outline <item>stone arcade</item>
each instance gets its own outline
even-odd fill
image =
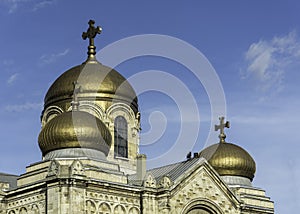
[[[228,122],[224,123],[224,118],[220,117],[220,125],[216,126],[216,130],[220,129],[220,142],[210,146],[184,161],[152,169],[146,170],[146,156],[139,153],[140,116],[137,98],[135,92],[127,80],[115,70],[105,66],[98,62],[95,55],[94,37],[101,32],[101,27],[94,27],[95,22],[91,20],[87,32],[83,33],[82,38],[89,39],[88,58],[85,62],[66,71],[51,85],[44,99],[44,107],[41,118],[42,128],[38,138],[38,142],[43,156],[42,161],[29,165],[26,169],[26,173],[19,176],[0,174],[0,213],[17,214],[35,214],[39,213],[56,214],[79,213],[110,213],[131,214],[146,213],[219,214],[274,213],[274,205],[263,189],[252,187],[252,182],[256,168],[255,162],[249,154],[239,146],[225,142],[224,128],[229,126]]]

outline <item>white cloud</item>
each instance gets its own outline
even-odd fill
[[[10,14],[15,12],[17,10],[19,2],[18,4],[18,1],[11,0],[7,2],[9,3],[9,9],[8,13],[10,13]]]
[[[69,53],[69,49],[65,49],[64,51],[58,53],[52,54],[45,54],[40,57],[41,62],[40,63],[41,65],[45,64],[49,64],[54,62],[58,60],[60,58],[68,54]]]
[[[2,3],[6,4],[8,8],[8,13],[11,14],[17,11],[17,10],[20,6],[20,5],[31,2],[33,0],[4,0]]]
[[[5,66],[10,66],[14,65],[14,60],[10,59],[4,59],[1,64]]]
[[[41,109],[43,105],[42,103],[37,103],[25,102],[27,103],[16,105],[9,105],[5,106],[5,110],[9,112],[20,112],[28,110],[32,110]]]
[[[32,11],[36,11],[45,7],[53,4],[55,2],[52,0],[44,0],[46,1],[42,1],[34,5],[33,9],[32,10]]]
[[[3,0],[0,3],[5,4],[8,8],[8,13],[10,14],[14,13],[20,9],[21,8],[32,8],[31,11],[36,11],[40,9],[50,5],[54,3],[55,0]]]
[[[19,75],[19,73],[16,73],[12,75],[8,78],[7,83],[8,85],[12,85],[16,80]]]
[[[289,67],[299,63],[300,57],[300,41],[295,31],[293,31],[288,34],[280,37],[274,37],[270,40],[261,40],[255,43],[251,44],[249,48],[245,54],[245,59],[247,66],[243,74],[243,78],[252,78],[257,81],[259,90],[266,91],[273,90],[279,92],[284,86],[283,81],[286,74],[289,70]]]

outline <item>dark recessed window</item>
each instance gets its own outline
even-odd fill
[[[127,122],[125,118],[121,116],[117,116],[115,119],[114,124],[114,153],[115,157],[122,157],[127,158],[128,156],[128,133]]]

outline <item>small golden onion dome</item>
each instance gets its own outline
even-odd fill
[[[72,100],[72,96],[74,91],[74,82],[78,82],[81,87],[81,91],[80,96],[82,99],[86,98],[90,100],[105,101],[108,107],[114,102],[122,102],[128,104],[136,114],[138,111],[138,103],[136,94],[134,90],[130,84],[120,73],[113,69],[103,65],[95,60],[89,60],[84,63],[80,65],[74,67],[68,70],[59,77],[56,80],[51,86],[48,91],[45,97],[44,102],[44,109],[52,105],[58,105],[64,108],[66,112]]]
[[[108,129],[102,121],[90,114],[86,112],[80,111],[70,111],[61,114],[50,120],[42,129],[39,135],[38,140],[39,146],[44,156],[51,151],[68,148],[85,148],[94,149],[103,152],[107,157],[111,144],[111,135]]]
[[[252,182],[256,170],[256,166],[255,162],[248,152],[242,148],[236,145],[229,143],[217,143],[219,144],[214,144],[206,148],[199,153],[199,156],[205,158],[213,168],[217,171],[219,175],[224,176],[239,176],[249,178]]]

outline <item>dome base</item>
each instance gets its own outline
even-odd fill
[[[249,178],[238,176],[221,176],[221,177],[225,182],[227,184],[230,186],[236,185],[243,186],[249,186],[251,187],[252,185],[251,180]]]
[[[91,159],[100,160],[106,160],[106,157],[104,153],[100,151],[86,148],[67,148],[65,149],[61,149],[52,151],[46,154],[43,159],[46,160],[51,160],[55,158],[77,158],[86,157]]]

